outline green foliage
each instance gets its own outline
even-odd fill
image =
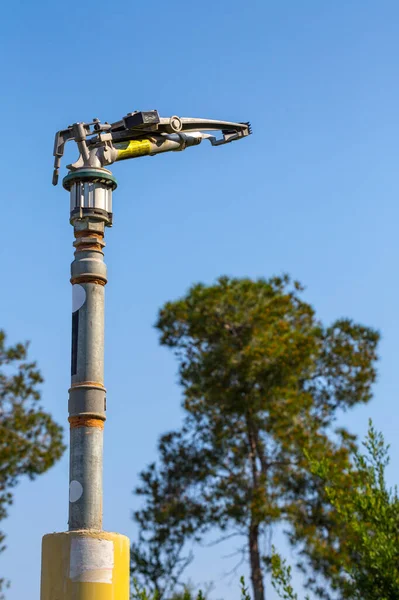
[[[245,578],[242,576],[240,577],[241,593],[241,600],[251,600],[249,592],[245,582]]]
[[[134,576],[132,579],[132,585],[131,600],[159,600],[158,592],[150,593],[139,585],[137,580]],[[185,586],[181,592],[175,592],[167,600],[206,600],[207,596],[200,590],[195,594],[191,586]],[[251,600],[248,590],[246,586],[244,577],[240,577],[241,596],[241,600]]]
[[[175,591],[167,600],[206,600],[206,595],[205,597],[201,589],[195,595],[195,593],[191,586],[185,586],[182,591]]]
[[[137,580],[137,578],[133,577],[132,582],[133,586],[133,590],[131,594],[131,600],[159,600],[159,595],[158,591],[150,592],[140,586]],[[179,592],[175,592],[166,600],[206,600],[206,596],[203,594],[202,590],[199,590],[196,595],[191,585],[187,585]]]
[[[5,332],[0,330],[0,520],[7,517],[7,508],[13,501],[12,490],[23,475],[32,479],[48,470],[61,456],[65,448],[62,441],[62,428],[53,421],[50,415],[43,410],[39,404],[40,396],[39,386],[43,380],[35,362],[27,361],[28,344],[17,344],[13,346],[7,346]],[[4,550],[4,535],[0,533],[0,551]]]
[[[363,444],[367,454],[355,453],[355,468],[350,487],[342,485],[342,478],[335,465],[325,459],[321,461],[313,461],[312,469],[325,483],[325,489],[327,497],[339,516],[341,524],[345,531],[345,539],[346,555],[350,555],[350,561],[342,561],[341,568],[348,577],[343,577],[339,583],[340,590],[345,598],[352,598],[360,600],[378,599],[383,600],[392,600],[399,597],[399,500],[396,489],[392,491],[387,488],[385,481],[385,470],[389,461],[388,449],[385,445],[383,435],[376,432],[370,421],[368,436]]]
[[[317,458],[328,455],[342,472],[348,471],[351,453],[355,447],[355,437],[343,429],[333,431],[336,411],[369,401],[375,376],[376,347],[379,337],[378,332],[343,318],[326,328],[316,318],[313,308],[301,299],[302,286],[285,276],[262,280],[220,278],[213,286],[194,285],[181,300],[166,303],[160,312],[156,326],[160,333],[161,344],[171,348],[178,359],[180,382],[183,389],[184,420],[181,429],[163,434],[159,442],[159,461],[149,466],[141,475],[141,483],[135,491],[145,499],[144,507],[134,515],[140,527],[140,538],[135,550],[132,571],[155,589],[165,588],[156,582],[157,570],[148,562],[158,546],[157,561],[165,565],[160,549],[163,543],[174,549],[177,568],[171,573],[176,583],[176,573],[188,558],[184,553],[188,541],[197,541],[214,526],[227,535],[245,535],[255,600],[263,600],[263,567],[259,547],[259,537],[275,523],[285,520],[292,523],[303,519],[302,512],[309,503],[314,508],[304,529],[297,532],[301,542],[317,524],[317,508],[323,489],[319,479],[309,471],[304,449]],[[159,571],[165,583],[171,571],[170,565]]]
[[[272,549],[271,563],[272,585],[277,592],[279,597],[285,600],[298,600],[298,596],[294,591],[291,580],[291,567],[287,563],[276,551],[274,547]],[[310,600],[308,594],[304,600]]]
[[[158,600],[159,596],[158,596],[157,592],[152,593],[148,593],[144,588],[140,587],[139,583],[134,576],[132,579],[132,590],[130,596],[132,600]]]
[[[342,474],[336,464],[327,457],[320,460],[309,459],[311,471],[322,481],[327,498],[339,518],[339,525],[335,536],[342,541],[331,565],[335,567],[326,572],[330,584],[340,600],[348,598],[355,600],[396,600],[399,596],[399,501],[397,490],[388,490],[385,480],[385,470],[388,463],[388,449],[381,434],[376,432],[370,421],[368,436],[363,444],[367,453],[356,452],[350,482],[343,480]],[[272,566],[273,584],[280,592],[280,598],[297,598],[288,584],[290,569],[275,552],[272,557]],[[324,597],[329,597],[328,592],[324,589]],[[282,595],[290,590],[291,595]],[[316,589],[316,593],[320,596],[320,590]]]

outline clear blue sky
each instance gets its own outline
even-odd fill
[[[372,403],[342,417],[341,421],[363,437],[369,415],[391,444],[390,482],[398,482],[396,467],[399,458],[398,309],[399,126],[398,43],[399,4],[394,1],[247,0],[140,2],[91,0],[77,3],[17,0],[3,4],[1,19],[1,68],[2,265],[1,322],[12,342],[31,339],[31,353],[44,373],[43,404],[59,422],[66,423],[70,352],[71,296],[68,268],[72,259],[72,229],[68,222],[69,199],[62,187],[51,187],[53,133],[74,121],[117,120],[131,110],[157,108],[162,115],[199,116],[253,122],[254,136],[239,143],[215,149],[206,144],[183,152],[122,163],[113,169],[120,185],[114,196],[114,228],[107,232],[106,261],[110,270],[106,294],[106,382],[108,402],[105,449],[105,528],[135,537],[130,512],[137,505],[132,493],[139,470],[155,457],[156,439],[165,430],[178,426],[181,418],[175,361],[166,349],[159,348],[153,324],[160,305],[183,294],[193,281],[213,282],[219,275],[266,277],[286,271],[308,286],[305,295],[326,323],[344,315],[381,330],[379,377]],[[57,466],[34,482],[23,482],[17,489],[8,521],[0,524],[7,534],[8,549],[1,557],[0,574],[13,580],[7,599],[39,598],[41,535],[67,528],[68,454]],[[231,543],[219,548],[201,549],[189,572],[195,582],[216,581],[214,598],[235,598],[237,577],[221,577],[235,565],[235,558],[221,558],[235,550]]]

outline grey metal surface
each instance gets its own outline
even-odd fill
[[[102,123],[96,118],[90,123],[76,123],[56,133],[53,154],[55,158],[54,162],[53,185],[57,184],[61,158],[63,157],[65,143],[71,140],[75,141],[78,147],[80,155],[77,161],[66,168],[73,170],[83,168],[100,168],[111,164],[117,160],[118,153],[115,147],[117,143],[130,140],[149,140],[154,146],[150,153],[132,155],[128,158],[135,158],[148,154],[153,155],[159,152],[181,150],[192,145],[184,136],[193,132],[197,137],[197,144],[203,139],[209,139],[214,147],[237,140],[252,134],[251,125],[247,122],[234,122],[197,118],[191,118],[174,116],[165,118],[159,116],[156,110],[144,112],[137,111],[127,114],[123,119],[112,124]],[[219,139],[206,133],[210,131],[220,131],[222,135]],[[174,140],[169,136],[177,134],[181,136]]]
[[[86,299],[84,304],[78,311],[78,319],[76,335],[77,339],[76,345],[77,355],[77,359],[76,372],[72,372],[71,382],[74,390],[82,382],[89,382],[97,384],[103,384],[104,362],[104,286],[96,283],[82,283],[77,285],[81,285],[86,294]],[[80,263],[75,271],[75,277],[77,272],[82,271],[85,277],[88,270],[87,266]]]
[[[91,529],[102,530],[102,482],[103,460],[103,422],[105,418],[104,355],[104,296],[107,273],[103,258],[103,235],[107,217],[87,216],[83,218],[75,217],[73,221],[75,236],[75,258],[71,265],[71,279],[73,294],[71,372],[71,387],[69,391],[70,449],[70,478],[69,529]],[[111,198],[104,193],[113,194],[108,188],[101,190],[100,184],[85,182],[82,186],[79,198],[84,202],[83,208],[89,208],[94,196],[108,202],[107,208],[111,207]],[[71,212],[76,208],[77,187],[75,183],[71,188]]]
[[[204,139],[214,139],[213,136],[209,136],[197,131],[191,133],[155,134],[148,138],[141,138],[137,141],[141,142],[146,141],[148,146],[148,152],[137,155],[140,156],[146,155],[153,156],[160,153],[172,151],[181,151],[191,146],[198,145]],[[112,145],[96,146],[89,149],[89,154],[87,163],[81,154],[75,163],[68,165],[68,169],[72,171],[85,168],[87,164],[92,168],[96,168],[100,169],[113,163],[120,160],[125,160],[119,157],[121,145],[132,140],[126,140],[124,141],[115,141]],[[127,156],[126,159],[133,158],[133,156]]]
[[[101,184],[90,182],[77,182],[72,185],[70,193],[70,211],[86,208],[98,208],[110,213],[112,212],[112,190],[101,185]]]
[[[69,530],[84,529],[102,530],[102,494],[103,430],[95,427],[80,427],[71,429],[70,444],[70,488],[69,519],[68,524]]]

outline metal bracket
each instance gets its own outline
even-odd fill
[[[165,118],[159,116],[157,110],[141,112],[137,111],[127,114],[123,119],[112,124],[102,123],[96,118],[90,123],[76,123],[56,133],[53,153],[54,159],[53,185],[57,185],[59,170],[66,142],[72,140],[77,143],[80,154],[78,161],[66,167],[70,170],[75,170],[82,167],[93,168],[102,168],[125,158],[133,158],[145,155],[153,155],[160,152],[182,150],[189,146],[197,145],[204,139],[208,139],[214,147],[228,143],[247,136],[253,133],[249,122],[241,123],[195,118],[190,118],[174,116]],[[141,149],[121,150],[122,143],[136,140]],[[222,137],[218,139],[213,135],[204,132],[217,131],[222,132]]]

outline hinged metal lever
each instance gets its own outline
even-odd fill
[[[204,134],[204,136],[211,142],[212,146],[217,146],[222,145],[252,134],[252,130],[251,126],[249,122],[241,124],[246,127],[240,130],[232,130],[230,129],[222,130],[223,137],[221,139],[217,139],[215,136],[209,135]]]
[[[57,132],[55,136],[54,149],[53,154],[55,158],[54,163],[53,179],[52,180],[53,185],[57,185],[61,159],[64,153],[65,143],[72,139],[77,142],[78,145],[81,152],[87,154],[87,145],[84,143],[88,134],[90,134],[90,124],[81,123],[77,123],[70,126],[66,129]]]
[[[53,155],[55,157],[54,162],[54,166],[53,177],[52,181],[53,185],[57,185],[58,181],[59,167],[60,169],[61,159],[64,153],[65,144],[68,140],[73,138],[72,128],[71,127],[65,130],[58,131],[55,136]]]
[[[120,121],[112,124],[110,130],[128,136],[132,139],[135,137],[142,136],[145,132],[172,133],[206,131],[217,131],[215,130],[240,132],[244,135],[248,135],[249,123],[238,123],[234,122],[195,118],[173,116],[167,118],[159,117],[158,111],[154,111],[130,113]]]
[[[181,118],[182,124],[182,131],[216,131],[218,130],[224,132],[242,132],[241,138],[242,137],[251,133],[249,123],[223,121],[197,118]]]
[[[70,140],[74,140],[77,144],[82,155],[87,161],[89,158],[89,152],[87,146],[91,140],[87,140],[87,136],[93,136],[100,137],[101,132],[106,132],[110,130],[111,126],[107,121],[103,124],[97,119],[95,117],[91,123],[76,123],[63,130],[57,132],[55,136],[53,155],[55,157],[54,162],[53,180],[52,181],[53,185],[57,185],[61,160],[64,153],[65,143]]]
[[[151,113],[134,113],[124,118],[123,120],[111,125],[110,133],[114,143],[121,142],[125,142],[146,136],[174,134],[177,133],[194,133],[201,134],[204,139],[209,139],[214,146],[222,145],[249,135],[253,132],[249,122],[239,123],[196,118],[191,118],[174,116],[167,118],[159,117],[157,111],[152,111],[151,118],[147,116]],[[223,135],[221,139],[201,133],[204,131],[221,131]],[[95,138],[88,141],[89,146],[97,145]],[[125,128],[124,124],[130,126]]]

